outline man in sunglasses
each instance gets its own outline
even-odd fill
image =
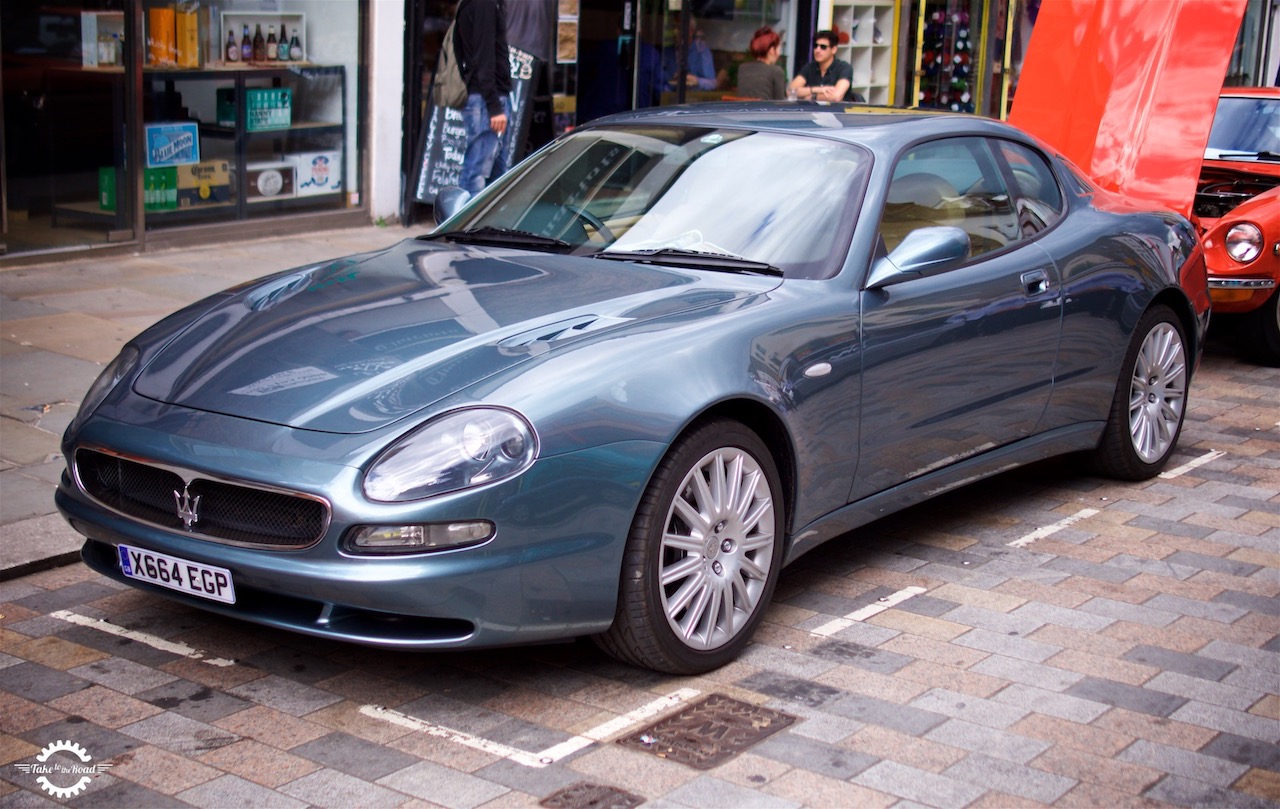
[[[838,35],[832,30],[821,30],[814,35],[813,60],[807,63],[789,85],[796,91],[796,97],[800,100],[828,101],[833,102],[862,100],[850,92],[853,76],[853,69],[849,63],[835,57],[835,48],[838,42]]]

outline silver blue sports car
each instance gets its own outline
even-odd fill
[[[552,142],[473,199],[445,189],[436,207],[452,213],[433,234],[372,253],[303,267],[221,293],[174,314],[130,341],[88,392],[62,443],[68,469],[57,494],[58,508],[86,540],[83,560],[105,576],[218,613],[317,636],[402,649],[478,647],[592,636],[616,658],[669,673],[696,673],[727,663],[748,644],[785,566],[814,547],[884,515],[975,480],[1056,454],[1085,453],[1105,475],[1137,480],[1157,474],[1175,450],[1209,312],[1203,254],[1192,226],[1177,214],[1141,210],[1098,189],[1041,143],[1009,126],[976,117],[797,104],[723,104],[611,116]]]

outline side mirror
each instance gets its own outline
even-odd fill
[[[923,277],[946,271],[958,265],[970,257],[971,245],[968,234],[960,228],[948,226],[921,227],[909,233],[888,256],[877,261],[873,267],[867,285],[867,289],[877,289],[915,278]]]
[[[437,192],[433,206],[433,217],[437,226],[441,225],[461,209],[471,198],[470,193],[457,186],[447,186],[442,188]]]

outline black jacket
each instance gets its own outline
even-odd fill
[[[454,41],[455,52],[470,93],[479,93],[484,99],[490,116],[501,114],[506,110],[501,100],[511,89],[510,67],[503,0],[463,0],[458,7]]]

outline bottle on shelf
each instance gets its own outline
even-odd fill
[[[265,44],[265,57],[266,61],[278,61],[278,44],[276,40],[274,29],[269,28],[268,35]]]
[[[303,58],[302,46],[299,39],[297,28],[295,27],[290,41],[289,50],[289,58],[293,61],[299,61]]]
[[[243,27],[243,36],[241,42],[241,61],[248,62],[252,60],[253,56],[253,47],[248,25],[246,23]]]
[[[277,46],[278,50],[277,57],[279,61],[286,61],[290,60],[290,46],[285,25],[282,22]]]
[[[227,62],[240,62],[242,53],[241,46],[237,42],[233,31],[228,31],[227,42],[225,46],[225,58]]]
[[[266,60],[266,50],[265,41],[262,35],[261,28],[261,24],[258,24],[252,41],[252,61],[258,62],[262,62]]]

